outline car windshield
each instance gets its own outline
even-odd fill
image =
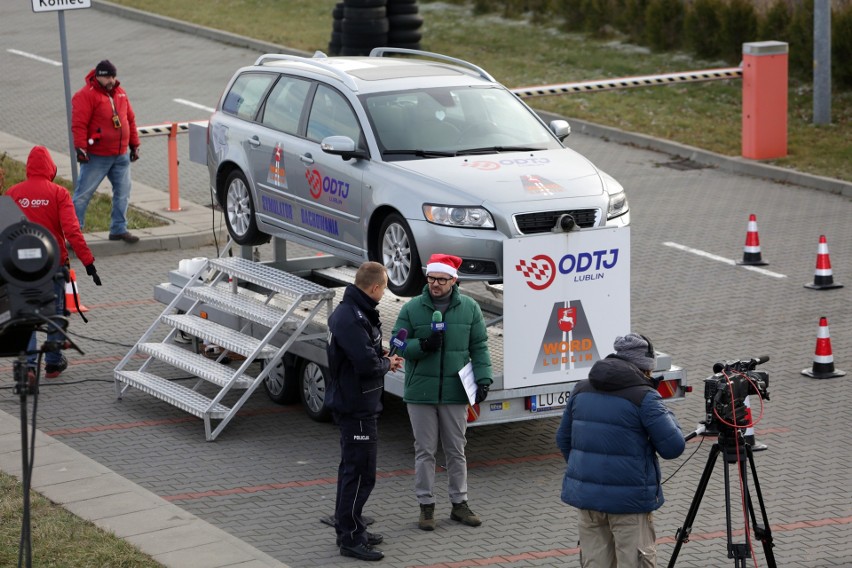
[[[420,90],[410,90],[362,96],[383,157],[387,161],[420,159],[459,155],[559,148],[561,144],[513,94],[499,87],[440,87]]]

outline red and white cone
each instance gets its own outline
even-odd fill
[[[70,268],[70,279],[65,285],[65,309],[69,312],[73,313],[86,312],[90,310],[83,305],[79,297],[79,290],[76,283],[75,271]],[[79,303],[79,311],[74,299],[75,290],[77,293],[77,303]]]
[[[746,396],[744,400],[744,406],[748,408],[747,418],[748,426],[745,430],[744,435],[745,441],[752,447],[752,451],[755,452],[766,450],[768,446],[762,443],[758,443],[755,438],[754,420],[751,408],[750,397]]]
[[[747,229],[747,233],[742,261],[736,263],[739,265],[744,265],[759,266],[768,265],[768,262],[762,261],[757,223],[755,214],[750,214]]]
[[[801,373],[812,378],[821,379],[840,377],[846,375],[845,371],[835,369],[831,346],[828,322],[826,317],[820,317],[815,354],[812,369],[804,369]]]
[[[826,237],[821,234],[819,241],[816,265],[813,283],[805,283],[804,287],[817,290],[837,288],[843,287],[843,285],[834,283]]]

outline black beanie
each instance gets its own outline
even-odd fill
[[[101,60],[97,65],[95,69],[95,75],[99,77],[106,76],[110,76],[114,77],[118,74],[116,68],[109,60]]]

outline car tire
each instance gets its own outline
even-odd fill
[[[404,30],[406,29],[396,30],[392,29],[388,34],[388,41],[390,45],[418,43],[422,40],[422,33],[417,30]]]
[[[370,20],[361,20],[351,21],[346,19],[342,20],[341,31],[345,37],[350,37],[353,35],[359,35],[372,36],[378,34],[386,35],[390,27],[389,21],[385,18]]]
[[[348,8],[366,8],[385,7],[387,0],[344,0],[343,5]]]
[[[418,15],[395,15],[388,17],[389,24],[391,30],[419,30],[423,24],[423,18]]]
[[[304,360],[299,367],[299,379],[301,399],[306,413],[313,420],[319,422],[329,422],[331,418],[331,412],[326,403],[328,369],[323,367],[312,361]]]
[[[271,400],[278,404],[294,404],[300,401],[299,388],[299,383],[296,379],[296,369],[291,365],[285,364],[284,360],[280,359],[270,371],[263,383],[264,389]],[[263,369],[266,365],[266,361],[262,361]]]
[[[344,8],[344,15],[343,20],[353,22],[374,20],[377,19],[385,19],[387,15],[386,8],[382,6],[383,7],[371,8]]]
[[[253,202],[249,185],[243,173],[236,169],[228,176],[225,186],[223,203],[225,211],[225,219],[229,233],[235,242],[240,245],[249,246],[264,244],[270,240],[270,236],[262,233],[257,227],[255,206]]]
[[[388,4],[387,8],[387,12],[388,16],[395,15],[419,14],[419,9],[417,4]]]
[[[396,213],[391,213],[384,220],[381,226],[375,246],[375,259],[386,267],[388,274],[388,289],[397,296],[413,296],[420,293],[425,283],[425,278],[422,271],[420,257],[410,227],[402,216]]]

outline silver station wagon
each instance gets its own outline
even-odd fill
[[[358,263],[373,259],[387,266],[390,290],[401,297],[419,294],[425,280],[422,265],[434,252],[461,256],[460,279],[502,281],[502,245],[505,240],[562,229],[628,225],[628,204],[622,185],[562,143],[571,130],[567,122],[559,120],[546,124],[516,96],[476,65],[439,54],[396,48],[377,48],[367,57],[327,57],[319,52],[310,58],[275,54],[262,55],[252,66],[237,70],[209,122],[207,159],[212,189],[225,214],[231,237],[241,245],[259,245],[275,235]]]

